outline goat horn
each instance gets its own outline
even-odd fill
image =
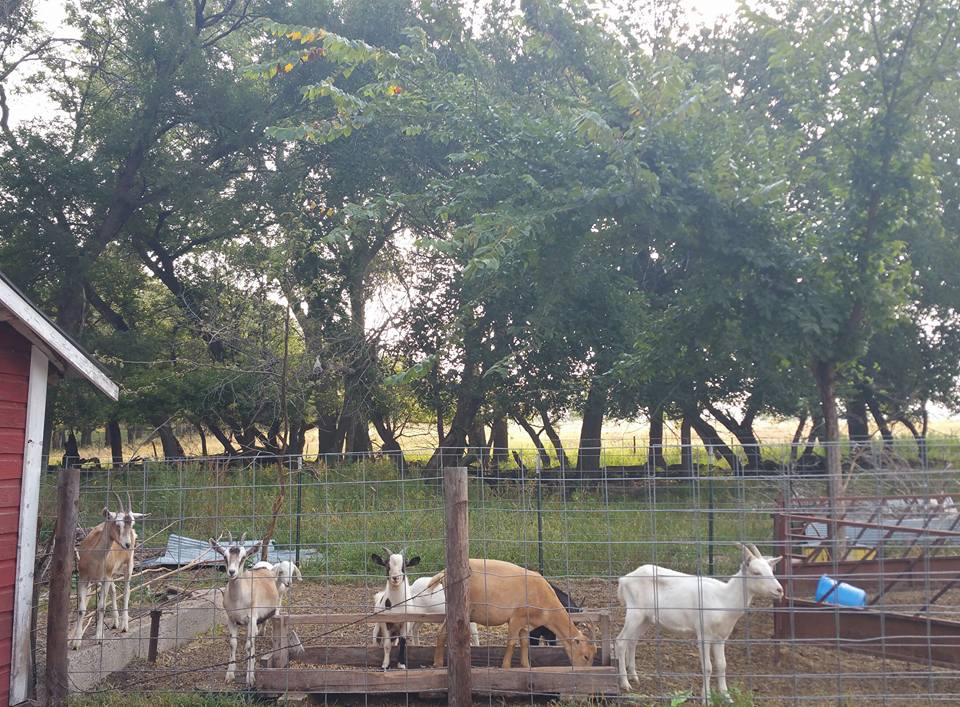
[[[393,554],[391,550],[385,546],[381,546],[387,555],[387,559]]]
[[[762,555],[754,544],[748,544],[748,546],[751,551],[758,559],[762,559],[763,557]]]
[[[228,538],[228,543],[232,545],[233,543],[233,539],[232,532],[228,528],[227,532]]]
[[[114,491],[112,491],[112,493],[116,500],[119,507],[119,512],[122,514],[124,511],[124,509],[122,501],[119,495]]]
[[[127,502],[127,511],[128,513],[132,513],[133,504],[132,503],[131,495],[129,489],[126,490]]]
[[[242,547],[245,541],[246,536],[246,532],[243,532],[240,539],[238,544]]]

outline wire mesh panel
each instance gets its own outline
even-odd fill
[[[843,468],[829,487],[821,449],[764,446],[762,456],[735,449],[736,463],[708,448],[663,448],[662,461],[651,468],[649,450],[631,445],[592,451],[593,468],[585,468],[576,450],[543,459],[532,449],[450,453],[450,462],[469,466],[469,557],[502,561],[542,574],[572,625],[531,626],[530,669],[521,668],[518,649],[510,672],[499,669],[509,628],[478,625],[472,656],[478,700],[531,699],[550,692],[652,702],[700,695],[708,671],[714,693],[723,672],[731,695],[746,702],[955,700],[959,692],[960,620],[953,614],[960,594],[960,529],[954,443],[845,446]],[[258,693],[312,692],[331,702],[344,693],[379,705],[386,691],[402,702],[445,688],[445,671],[432,668],[443,606],[435,600],[414,608],[430,578],[443,570],[445,533],[442,470],[424,465],[433,450],[406,450],[404,459],[379,454],[166,460],[82,473],[77,540],[82,553],[107,511],[149,514],[133,523],[137,536],[126,633],[115,629],[111,594],[103,611],[103,639],[97,640],[98,602],[91,598],[78,650],[71,651],[71,688],[96,700],[110,693],[237,693],[247,691],[246,626],[240,626],[232,680],[230,628],[225,609],[238,606],[231,586],[252,588],[268,574],[275,591],[257,594],[258,637],[253,648],[254,688]],[[35,607],[37,680],[43,688],[49,540],[56,520],[55,469],[43,482]],[[385,654],[375,617],[407,610],[426,615],[425,621],[395,622],[408,640],[402,670],[398,644]],[[569,658],[576,630],[596,647],[595,673],[576,674]],[[389,556],[402,554],[407,599],[387,606],[377,593],[396,597],[388,576],[399,574]],[[228,576],[231,545],[250,555],[236,579]],[[114,576],[122,625],[124,575]],[[212,550],[211,537],[227,552]]]

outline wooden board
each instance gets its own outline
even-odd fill
[[[305,669],[277,669],[263,668],[256,672],[256,685],[258,690],[269,693],[298,692],[333,694],[373,694],[427,692],[445,690],[447,686],[447,673],[445,669],[413,669],[404,671]],[[487,694],[516,694],[615,695],[619,693],[617,671],[612,667],[572,668],[547,667],[530,669],[473,668],[472,673],[473,692]]]
[[[298,659],[302,663],[317,665],[337,665],[376,668],[382,663],[383,650],[379,646],[370,646],[344,646],[308,647],[303,656]],[[562,647],[531,646],[529,652],[531,665],[535,667],[571,667],[569,659]],[[473,646],[471,650],[471,664],[476,667],[500,667],[503,658],[504,646]],[[407,644],[407,668],[421,668],[432,667],[434,660],[434,646],[412,646]],[[518,647],[514,652],[512,665],[520,668],[520,652]],[[390,658],[395,665],[399,651],[399,647],[393,646]],[[594,665],[601,666],[601,655],[598,651]]]

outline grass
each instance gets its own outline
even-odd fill
[[[565,497],[556,485],[544,484],[541,506],[544,562],[548,575],[616,577],[647,561],[691,571],[706,571],[710,494],[712,484],[714,539],[718,544],[746,540],[761,544],[773,534],[769,513],[778,492],[777,482],[728,478],[708,481],[640,483],[615,480],[574,490]],[[321,574],[332,579],[381,575],[368,557],[385,545],[394,549],[404,545],[423,558],[423,573],[441,568],[444,551],[443,498],[437,479],[399,478],[390,462],[368,460],[332,468],[308,465],[301,474],[299,546],[319,550],[323,560],[305,563],[305,573]],[[137,471],[84,473],[79,514],[84,528],[99,523],[103,505],[116,506],[108,489],[131,493],[135,509],[149,511],[150,517],[137,526],[141,542],[150,547],[163,547],[170,532],[197,538],[217,537],[226,531],[258,538],[265,532],[282,479],[286,489],[273,538],[281,548],[297,546],[297,473],[279,472],[276,465],[252,465],[232,470],[199,463],[173,466],[157,463]],[[538,567],[536,482],[507,482],[494,486],[471,480],[469,520],[472,556],[495,557],[531,567]],[[52,533],[55,514],[55,474],[46,475],[41,502],[42,537]],[[728,547],[717,547],[717,572],[729,572],[736,566],[736,551]]]

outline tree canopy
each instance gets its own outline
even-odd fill
[[[54,37],[25,0],[11,5],[0,39],[0,268],[111,366],[124,391],[120,404],[109,406],[73,386],[59,392],[56,415],[66,426],[142,424],[161,431],[165,455],[179,453],[171,422],[189,422],[234,455],[256,451],[300,453],[308,430],[317,429],[321,452],[399,451],[409,422],[429,423],[438,441],[430,466],[472,450],[500,462],[507,419],[520,423],[544,455],[570,462],[556,425],[567,416],[582,418],[577,468],[596,469],[604,419],[650,419],[651,465],[660,466],[664,419],[680,420],[734,470],[763,464],[754,422],[763,415],[811,422],[822,441],[837,441],[844,415],[853,439],[868,434],[867,416],[886,438],[896,423],[923,439],[929,406],[959,409],[958,264],[958,9],[955,3],[778,1],[707,27],[688,27],[679,1],[627,10],[575,1],[490,2],[477,17],[469,4],[384,0],[333,2],[81,0],[67,10],[70,39]],[[8,98],[15,93],[44,95],[57,110],[15,123]],[[839,456],[829,453],[828,469],[839,474]]]

